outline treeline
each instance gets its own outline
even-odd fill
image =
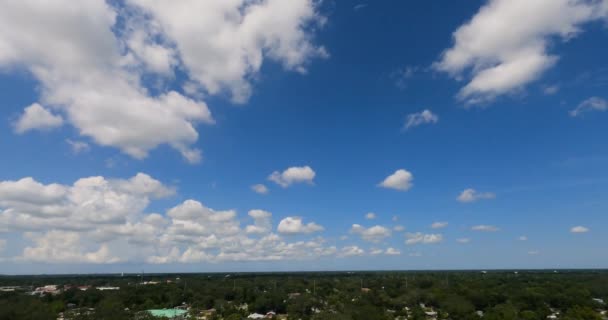
[[[142,311],[187,305],[194,316],[205,310],[215,308],[214,318],[219,319],[241,319],[254,312],[265,314],[270,311],[288,315],[289,319],[317,319],[390,320],[408,315],[411,320],[428,319],[424,311],[435,310],[438,319],[479,319],[482,313],[485,320],[506,319],[544,319],[558,309],[561,319],[569,320],[580,319],[589,320],[602,319],[598,310],[607,308],[598,299],[608,300],[608,273],[597,271],[575,272],[488,272],[399,272],[331,273],[255,274],[210,275],[203,274],[171,275],[148,275],[145,280],[160,282],[152,285],[141,285],[141,278],[136,276],[38,277],[0,277],[0,286],[14,285],[41,286],[49,284],[74,286],[56,295],[32,296],[20,291],[0,293],[0,320],[31,319],[56,319],[60,312],[93,308],[94,312],[79,315],[83,319],[124,319],[147,318]],[[121,287],[118,291],[80,290],[77,285]]]

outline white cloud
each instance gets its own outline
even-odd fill
[[[608,8],[604,1],[538,0],[534,1],[522,0],[490,0],[466,23],[458,28],[453,34],[454,45],[443,53],[442,58],[433,66],[438,70],[446,72],[458,78],[470,71],[470,81],[459,91],[459,98],[470,103],[489,101],[498,96],[517,90],[538,79],[543,73],[557,62],[558,56],[547,52],[555,36],[567,41],[580,33],[582,24],[607,16]]]
[[[354,11],[358,11],[363,9],[367,7],[369,5],[365,3],[359,3],[361,4],[356,4],[353,8]]]
[[[405,227],[401,225],[397,225],[393,227],[393,230],[397,232],[401,232],[405,230]]]
[[[438,122],[439,118],[438,116],[427,109],[416,113],[409,114],[406,119],[404,127],[405,129],[409,129],[415,127],[425,124],[433,124]]]
[[[471,239],[469,238],[459,238],[456,240],[458,243],[465,244],[470,243]]]
[[[435,223],[431,224],[431,228],[435,229],[439,229],[444,228],[448,226],[448,222],[433,222]]]
[[[255,192],[259,194],[260,194],[264,195],[269,193],[269,189],[263,184],[258,184],[251,186],[251,189]]]
[[[527,241],[528,239],[528,237],[523,235],[521,236],[519,236],[518,239],[520,241]]]
[[[402,253],[399,250],[391,247],[390,247],[386,249],[385,254],[388,255],[399,255]]]
[[[391,230],[385,227],[377,225],[369,228],[366,228],[358,224],[353,224],[351,228],[350,232],[359,236],[364,240],[376,243],[381,241],[391,236]]]
[[[379,249],[373,249],[368,253],[371,255],[379,255],[385,252],[383,251],[385,250]]]
[[[582,226],[574,226],[576,227],[572,227],[570,230],[571,233],[585,233],[589,232],[589,228]]]
[[[31,178],[0,182],[0,225],[13,232],[22,234],[25,250],[18,256],[7,259],[11,261],[29,261],[43,263],[112,263],[116,262],[147,263],[193,263],[202,262],[217,263],[227,261],[264,261],[314,259],[326,256],[338,256],[340,251],[334,246],[329,246],[321,236],[305,240],[286,241],[281,235],[272,232],[271,213],[257,209],[247,212],[253,223],[242,227],[237,212],[233,210],[215,210],[196,200],[189,199],[169,209],[163,214],[145,212],[147,208],[154,199],[173,195],[173,189],[144,174],[139,174],[129,179],[107,179],[103,177],[81,178],[72,185],[52,184],[43,184]],[[296,233],[305,234],[322,231],[322,227],[314,223],[304,224],[300,218],[287,218],[280,222],[278,229],[288,235]],[[15,243],[16,248],[23,243]]]
[[[272,213],[262,210],[257,209],[255,210],[250,210],[248,213],[249,216],[254,219],[254,225],[248,225],[245,229],[248,234],[263,234],[268,233],[272,231],[272,225],[271,221]]]
[[[581,115],[584,113],[594,111],[608,111],[608,101],[604,99],[597,97],[592,97],[582,102],[574,109],[569,112],[572,117],[576,117]]]
[[[53,114],[48,110],[39,104],[35,103],[25,108],[23,113],[14,125],[15,129],[15,132],[21,134],[31,130],[48,130],[62,126],[64,122],[62,116]],[[1,66],[1,59],[0,64]]]
[[[477,225],[470,228],[474,231],[487,232],[496,232],[500,230],[498,227],[491,225]]]
[[[528,251],[528,255],[539,255],[540,253],[539,251],[535,250],[530,250],[532,251]]]
[[[556,94],[559,90],[560,89],[559,85],[550,85],[548,86],[544,86],[542,90],[545,95],[552,95]]]
[[[405,191],[409,190],[412,186],[413,176],[410,172],[404,169],[399,169],[389,176],[382,181],[379,186],[384,188],[388,188],[400,191]]]
[[[375,213],[371,212],[370,212],[366,214],[365,217],[366,219],[371,220],[376,219],[376,217],[377,217]]]
[[[406,233],[406,239],[405,243],[408,245],[421,244],[434,244],[439,243],[443,241],[443,235],[441,234],[424,234],[420,232],[416,232],[418,233]]]
[[[293,184],[298,183],[304,183],[313,184],[316,173],[311,167],[307,166],[301,167],[291,167],[283,171],[284,172],[274,171],[267,179],[274,182],[284,188],[286,188]]]
[[[120,262],[120,259],[111,255],[107,245],[104,244],[100,245],[98,250],[86,252],[82,244],[82,240],[79,233],[75,232],[57,231],[50,231],[44,234],[29,233],[25,235],[33,241],[36,245],[26,247],[23,251],[23,255],[17,258],[17,260],[28,261],[43,263],[113,263]]]
[[[313,222],[305,224],[302,222],[302,218],[298,217],[287,217],[280,221],[277,229],[279,233],[291,235],[298,234],[308,234],[323,231],[324,229],[323,227]]]
[[[364,255],[365,251],[357,246],[346,246],[341,249],[338,255],[338,257],[346,257],[359,256]]]
[[[243,0],[227,1],[219,0],[203,1],[191,0],[175,3],[162,1],[130,0],[129,2],[140,6],[142,10],[151,15],[165,36],[173,42],[191,78],[212,95],[225,90],[230,93],[234,102],[245,102],[251,94],[251,84],[249,80],[260,70],[265,59],[271,60],[281,63],[285,69],[306,72],[305,66],[311,58],[327,56],[325,48],[316,46],[311,42],[310,27],[321,23],[325,20],[317,11],[315,2],[310,0],[297,0],[287,3],[280,0],[257,1],[253,2]]]
[[[27,70],[40,84],[40,103],[58,112],[81,134],[99,145],[114,147],[135,158],[145,158],[152,149],[165,144],[178,151],[187,162],[196,163],[202,159],[202,152],[194,146],[199,137],[196,127],[199,123],[214,124],[209,107],[200,98],[230,92],[234,101],[245,102],[252,92],[251,79],[255,79],[264,61],[276,61],[288,70],[303,72],[312,58],[326,55],[325,49],[312,44],[313,28],[324,20],[311,0],[280,1],[270,0],[261,2],[241,0],[185,1],[177,3],[133,0],[113,5],[103,0],[79,1],[60,0],[42,3],[32,0],[3,3],[0,19],[0,68],[9,70],[20,68]],[[194,90],[188,90],[188,95],[166,89],[175,87],[167,84],[174,81],[174,69],[183,70]],[[150,74],[158,85],[150,91],[141,79]],[[32,126],[18,125],[16,131],[22,131]]]
[[[496,194],[489,192],[479,192],[474,189],[470,188],[463,190],[462,192],[457,198],[458,202],[468,203],[475,202],[479,200],[488,199],[492,199],[496,198]]]
[[[89,151],[91,146],[87,143],[83,141],[77,141],[69,139],[66,139],[66,144],[67,142],[70,146],[74,154],[78,154]]]

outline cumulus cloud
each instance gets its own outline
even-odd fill
[[[439,229],[444,228],[448,226],[448,222],[433,222],[435,223],[431,224],[431,228],[435,229]]]
[[[53,230],[43,234],[29,233],[25,235],[36,244],[26,247],[23,251],[23,255],[17,258],[17,260],[44,263],[93,263],[97,264],[108,263],[115,263],[120,261],[120,259],[112,256],[107,245],[103,244],[95,251],[87,252],[82,244],[81,238],[79,233],[75,232],[57,231]]]
[[[441,59],[434,64],[435,69],[446,72],[455,77],[470,78],[457,97],[469,103],[488,102],[496,97],[524,87],[537,79],[558,61],[558,56],[548,52],[553,39],[557,37],[567,40],[578,35],[584,23],[606,17],[608,13],[608,6],[602,1],[540,0],[536,1],[518,0],[491,0],[486,4],[467,22],[453,33],[454,44],[442,54]],[[515,26],[511,21],[519,21]]]
[[[284,172],[274,171],[267,179],[279,185],[284,188],[286,188],[296,183],[304,183],[313,184],[316,173],[311,167],[307,166],[300,167],[291,167],[283,171]]]
[[[399,250],[391,247],[390,247],[386,249],[385,254],[388,255],[399,255],[402,253]]]
[[[420,232],[415,232],[417,233],[406,233],[406,239],[405,243],[408,245],[421,244],[434,244],[439,243],[443,241],[443,235],[441,234],[424,234]]]
[[[468,203],[475,202],[479,200],[488,199],[492,199],[496,198],[496,194],[489,192],[479,192],[474,189],[470,188],[463,190],[459,196],[458,195],[457,199],[459,202]]]
[[[259,72],[264,61],[275,61],[288,70],[304,73],[311,58],[328,56],[324,48],[311,43],[314,29],[325,21],[312,0],[280,1],[185,1],[177,3],[160,1],[131,0],[118,4],[100,0],[74,2],[63,0],[42,3],[32,0],[4,3],[0,15],[0,67],[9,70],[20,68],[27,70],[40,84],[40,103],[55,110],[58,114],[49,116],[49,112],[39,106],[34,107],[41,122],[19,121],[16,132],[60,124],[60,115],[81,134],[99,145],[114,147],[135,158],[142,159],[157,146],[166,144],[179,152],[188,162],[195,163],[202,159],[201,150],[193,147],[200,136],[196,128],[200,123],[213,124],[214,120],[207,105],[201,98],[228,92],[234,102],[244,103],[252,93],[251,81]],[[173,72],[177,69],[183,70],[189,84],[182,91],[166,89],[176,87],[166,84],[174,80]],[[151,76],[160,85],[151,90],[143,83],[142,78]],[[31,119],[26,110],[25,119]]]
[[[62,126],[64,122],[63,118],[59,115],[54,114],[39,104],[35,103],[25,108],[23,113],[14,125],[15,132],[21,134],[31,130],[48,130]]]
[[[571,233],[586,233],[590,231],[589,228],[582,226],[574,226],[576,227],[572,227],[570,230]]]
[[[299,217],[288,217],[281,220],[277,228],[278,232],[282,234],[294,235],[297,234],[308,234],[323,231],[324,229],[323,227],[313,222],[306,223],[308,224],[303,223],[303,219]]]
[[[393,230],[397,232],[401,232],[405,230],[405,227],[401,225],[397,225],[393,227]]]
[[[304,224],[301,218],[286,218],[278,225],[279,234],[272,233],[271,212],[255,209],[247,213],[253,224],[242,226],[236,210],[216,210],[194,199],[188,199],[170,208],[163,214],[145,212],[152,200],[171,196],[175,190],[142,173],[128,179],[109,179],[102,177],[81,178],[71,185],[55,184],[44,184],[31,178],[0,182],[0,225],[16,233],[21,233],[25,244],[22,253],[7,260],[53,263],[108,263],[127,262],[160,264],[167,263],[196,263],[200,262],[217,263],[227,261],[264,261],[312,259],[328,256],[339,256],[339,250],[334,246],[328,245],[322,237],[289,242],[280,235],[307,234],[322,231],[322,227],[314,223]]]
[[[377,225],[369,228],[366,228],[358,224],[353,224],[350,231],[353,234],[360,236],[363,240],[372,242],[377,243],[391,236],[391,230],[385,227]]]
[[[346,246],[341,249],[338,255],[340,257],[345,257],[360,256],[366,253],[365,252],[364,250],[357,246]]]
[[[370,212],[366,214],[365,217],[366,219],[371,220],[376,219],[376,217],[377,217],[375,213],[371,212]]]
[[[249,216],[254,219],[254,225],[248,225],[246,228],[246,232],[250,234],[263,234],[268,233],[272,231],[272,225],[271,221],[272,213],[262,210],[257,209],[255,210],[250,210],[248,213]]]
[[[70,146],[74,154],[78,154],[89,151],[91,146],[87,143],[83,141],[77,141],[69,139],[66,139],[66,144],[67,142]]]
[[[595,111],[608,111],[608,101],[604,99],[597,97],[592,97],[587,99],[582,102],[574,109],[569,112],[570,116],[575,117],[580,116],[584,113]]]
[[[439,118],[438,116],[427,109],[425,110],[407,115],[404,127],[405,129],[409,129],[415,127],[425,124],[433,124],[438,122]]]
[[[500,230],[498,227],[491,225],[477,225],[470,228],[474,231],[487,232],[496,232]]]
[[[379,185],[380,187],[392,189],[400,191],[405,191],[409,190],[412,186],[413,176],[410,172],[404,169],[399,169],[391,175],[385,178]]]
[[[255,192],[259,194],[260,194],[264,195],[269,193],[269,189],[263,184],[258,184],[251,186],[251,189]]]

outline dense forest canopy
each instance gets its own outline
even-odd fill
[[[289,319],[345,319],[362,320],[385,319],[545,319],[553,317],[560,319],[603,319],[604,301],[608,301],[608,271],[528,271],[458,272],[446,271],[441,272],[364,272],[320,273],[210,274],[168,274],[140,275],[8,276],[0,278],[0,287],[20,286],[13,291],[0,293],[0,320],[17,319],[57,319],[59,314],[68,319],[144,319],[152,317],[146,310],[180,307],[187,310],[192,319],[244,319],[252,313],[266,314],[271,311]],[[58,291],[51,294],[30,294],[36,288],[51,284],[57,286]],[[104,287],[118,287],[118,290],[98,290]]]

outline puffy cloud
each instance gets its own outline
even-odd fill
[[[399,169],[389,176],[382,181],[379,185],[384,188],[388,188],[400,191],[405,191],[409,190],[412,186],[413,175],[408,171],[404,169]]]
[[[23,252],[22,256],[16,258],[18,260],[45,263],[115,263],[120,261],[119,258],[111,256],[110,252],[106,244],[102,244],[97,251],[85,252],[82,244],[82,240],[79,233],[73,232],[52,230],[44,234],[29,233],[25,235],[36,244],[35,245],[26,247]]]
[[[353,224],[351,228],[350,232],[359,236],[364,240],[376,243],[381,241],[391,236],[391,230],[385,227],[377,225],[369,228],[366,228],[358,224]]]
[[[465,244],[470,243],[471,239],[469,238],[460,238],[456,240],[458,243]]]
[[[604,99],[597,97],[591,97],[582,102],[574,109],[569,112],[572,117],[576,117],[582,115],[583,113],[595,111],[608,111],[608,101]]]
[[[443,235],[441,234],[424,234],[420,232],[416,232],[418,233],[406,233],[406,239],[405,243],[408,245],[421,244],[434,244],[439,243],[443,241]]]
[[[257,209],[255,210],[250,210],[248,213],[249,216],[254,219],[254,225],[250,225],[246,226],[246,232],[250,234],[263,234],[268,233],[272,231],[272,225],[271,221],[272,213],[262,210]]]
[[[21,134],[31,130],[48,130],[62,126],[64,122],[62,116],[53,114],[38,103],[35,103],[25,108],[23,113],[14,125],[15,129],[15,132]]]
[[[388,255],[399,255],[402,253],[399,250],[391,247],[390,247],[386,249],[385,254]]]
[[[404,127],[405,129],[409,129],[415,127],[425,124],[433,124],[439,122],[439,117],[426,108],[425,110],[415,113],[409,114],[406,119]]]
[[[474,189],[470,188],[463,190],[461,194],[457,197],[458,202],[468,203],[475,202],[479,200],[486,199],[492,199],[496,198],[496,194],[489,192],[479,192]]]
[[[377,217],[375,213],[371,212],[370,212],[366,214],[365,217],[366,219],[371,220],[376,219],[376,217]]]
[[[435,229],[439,229],[444,228],[448,226],[448,222],[433,222],[435,223],[431,224],[431,228]]]
[[[582,226],[574,226],[576,227],[572,227],[570,230],[571,233],[586,233],[590,231],[589,228]]]
[[[269,193],[269,189],[263,184],[258,184],[251,186],[251,189],[255,192],[259,194],[260,194],[264,195]]]
[[[313,184],[316,173],[311,167],[307,166],[301,167],[291,167],[283,171],[284,172],[274,171],[267,179],[274,182],[284,188],[286,188],[293,184],[298,183],[304,183]]]
[[[21,232],[27,244],[21,255],[8,260],[56,263],[103,263],[128,262],[161,264],[166,263],[217,263],[225,261],[264,261],[312,259],[328,256],[338,256],[339,250],[334,246],[329,246],[322,237],[296,241],[287,241],[279,234],[272,233],[271,213],[257,209],[247,212],[254,224],[241,227],[236,210],[215,210],[196,200],[189,199],[167,210],[164,214],[147,213],[146,209],[152,200],[171,195],[175,191],[143,173],[129,179],[107,179],[103,177],[80,178],[73,185],[43,184],[31,178],[0,182],[0,225],[13,232]],[[278,226],[279,232],[286,234],[309,234],[324,229],[315,223],[304,224],[301,218],[285,218]]]
[[[454,45],[443,53],[441,59],[433,66],[438,70],[446,72],[458,78],[466,71],[470,71],[470,81],[459,91],[459,98],[470,103],[484,102],[506,93],[519,89],[539,78],[543,73],[557,62],[558,56],[547,52],[553,38],[558,37],[567,40],[580,33],[582,24],[607,16],[608,8],[604,1],[540,0],[536,1],[518,0],[491,0],[480,9],[472,19],[457,29],[453,34]],[[519,21],[515,26],[512,21]]]
[[[324,48],[313,45],[311,41],[310,27],[323,22],[324,18],[318,14],[314,0],[296,0],[289,3],[279,0],[256,1],[252,2],[244,0],[226,1],[221,0],[203,1],[190,0],[177,3],[154,0],[128,0],[147,14],[151,15],[165,36],[174,44],[186,69],[193,80],[211,94],[215,94],[225,90],[230,93],[235,102],[245,102],[251,94],[251,85],[249,80],[260,70],[265,59],[273,60],[282,64],[285,69],[305,72],[305,67],[311,58],[327,56]]]
[[[491,225],[477,225],[470,228],[474,231],[487,232],[496,232],[500,230],[498,227]]]
[[[3,211],[0,215],[0,224],[19,229],[28,229],[33,230],[51,228],[61,230],[91,230],[106,224],[122,223],[142,213],[152,199],[166,197],[174,193],[173,189],[145,174],[140,173],[129,179],[113,179],[109,180],[102,177],[92,177],[79,179],[72,186],[56,184],[45,185],[31,178],[24,178],[17,181],[0,181],[0,207]]]
[[[383,253],[385,251],[381,249],[371,249],[373,250],[369,251],[370,255],[379,255]]]
[[[200,98],[229,91],[234,101],[245,102],[253,90],[249,80],[256,77],[264,61],[271,60],[282,64],[285,69],[303,72],[312,58],[326,55],[324,49],[312,44],[312,26],[323,20],[312,0],[297,0],[286,4],[282,1],[188,1],[177,3],[158,1],[132,0],[118,4],[102,0],[72,2],[65,0],[42,3],[32,0],[4,3],[0,16],[0,67],[10,70],[16,67],[26,69],[40,84],[40,103],[58,112],[83,135],[100,145],[114,147],[135,158],[142,159],[157,146],[165,144],[178,151],[187,162],[196,163],[202,160],[202,152],[193,146],[199,137],[196,127],[199,123],[213,124],[214,120],[208,107]],[[184,70],[187,78],[184,93],[163,89],[176,87],[167,84],[174,80],[173,69]],[[143,83],[142,78],[152,76],[158,85],[152,91]],[[33,127],[24,121],[17,131]],[[60,118],[50,117],[46,119],[55,119],[52,125],[57,125]]]
[[[338,257],[345,257],[360,256],[366,253],[365,252],[364,250],[357,246],[347,246],[342,248],[338,254]]]
[[[306,224],[302,223],[302,218],[298,217],[287,217],[280,221],[279,225],[278,225],[277,229],[279,233],[292,235],[295,234],[308,234],[316,232],[323,231],[324,229],[323,227],[313,222]]]
[[[66,139],[66,144],[67,142],[70,146],[74,154],[79,154],[90,150],[90,145],[87,143],[83,141],[77,141],[69,139]]]

